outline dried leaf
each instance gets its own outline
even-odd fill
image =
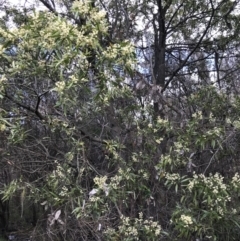
[[[109,194],[109,188],[106,183],[105,185],[104,183],[103,189],[105,193],[106,196],[110,195]]]
[[[54,218],[55,220],[59,220],[58,219],[61,213],[61,210],[57,210],[59,211],[56,211]]]
[[[138,90],[141,90],[145,88],[146,85],[144,81],[143,80],[139,81],[136,85],[136,89]]]
[[[47,203],[47,201],[45,201],[40,204],[42,205],[46,205]]]
[[[89,198],[96,194],[98,191],[98,189],[92,189],[89,193]]]
[[[57,222],[62,225],[64,225],[64,222],[60,219],[58,219]]]
[[[195,154],[195,152],[191,153],[191,154],[189,158],[191,159]]]
[[[48,220],[49,226],[51,227],[55,222],[55,217],[54,219],[53,215],[49,215]]]

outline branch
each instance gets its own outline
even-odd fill
[[[97,138],[92,137],[87,134],[82,130],[80,130],[81,135],[85,138],[91,141],[99,143],[106,145],[107,143],[107,142]],[[78,137],[76,134],[74,137]]]
[[[52,12],[55,14],[56,14],[56,12],[54,8],[49,4],[50,3],[45,0],[40,0],[41,3]],[[53,5],[54,7],[54,2],[52,1],[51,1]]]
[[[211,27],[211,23],[215,12],[214,9],[213,5],[212,0],[211,0],[212,12],[210,19],[206,28],[200,39],[196,45],[186,58],[178,68],[174,71],[172,75],[163,88],[161,92],[163,93],[166,89],[172,80],[179,71],[180,70],[182,69],[187,62],[188,60],[191,56],[196,50],[200,45],[202,43],[203,39],[207,33],[210,27]]]
[[[219,142],[219,146],[212,156],[208,164],[203,173],[205,176],[205,174],[207,170],[210,166],[213,161],[213,160],[217,154],[220,150],[221,148],[222,150],[222,144],[226,142],[227,142],[228,139],[234,134],[235,130],[234,130],[231,132],[230,133],[226,138],[227,139],[223,140],[220,144]]]
[[[35,114],[40,120],[44,120],[46,118],[37,110],[39,109],[33,108],[31,107],[19,102],[5,92],[5,97],[7,98],[17,105],[17,106],[22,107],[22,108],[27,110]],[[36,108],[38,106],[37,104]]]

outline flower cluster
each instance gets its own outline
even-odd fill
[[[161,117],[158,117],[157,122],[159,125],[166,126],[169,124],[169,120],[160,118]]]
[[[6,125],[2,123],[0,125],[0,131],[2,131],[6,130]]]
[[[128,169],[124,170],[120,168],[118,171],[119,175],[123,176],[121,177],[127,180],[131,179],[130,178],[131,168],[126,168]]]
[[[55,161],[56,165],[56,169],[47,177],[49,178],[47,178],[50,183],[53,182],[64,184],[61,188],[64,192],[64,190],[66,191],[65,185],[68,184],[69,179],[69,175],[71,175],[71,171],[72,171],[70,167],[67,168],[62,166],[58,161]]]
[[[240,120],[235,120],[234,119],[233,124],[236,129],[240,129]]]
[[[96,30],[93,30],[95,37],[97,37],[98,30],[99,31],[102,33],[107,33],[107,23],[105,18],[106,14],[107,13],[103,10],[99,10],[91,7],[91,2],[89,1],[85,1],[79,0],[81,1],[74,1],[72,5],[72,11],[76,14],[82,16],[88,16],[87,26],[86,31],[88,27],[89,28],[93,28]]]
[[[7,31],[7,30],[0,27],[0,36],[4,38],[5,39],[7,39],[13,41],[15,40],[15,35],[13,34],[9,31]],[[1,46],[2,52],[4,50],[3,45],[1,45],[2,47]]]
[[[199,112],[196,112],[192,114],[192,118],[200,120],[203,119],[202,111],[197,111]]]
[[[119,174],[116,175],[112,177],[111,177],[110,181],[110,185],[112,189],[116,189],[115,190],[119,188],[120,183],[122,180],[122,175],[117,175]]]
[[[166,173],[165,177],[169,182],[174,183],[178,182],[180,179],[180,175],[177,173],[169,174],[171,173]]]
[[[205,205],[211,211],[215,210],[220,216],[219,217],[223,216],[224,214],[224,210],[226,210],[226,203],[231,201],[231,197],[229,193],[228,194],[227,185],[223,182],[225,178],[218,173],[214,174],[214,175],[210,174],[208,178],[206,176],[202,174],[198,175],[194,174],[192,180],[190,180],[187,186],[187,190],[191,193],[194,193],[195,196],[197,196],[199,202],[200,202]]]
[[[155,140],[156,142],[156,143],[160,144],[163,140],[163,138],[159,138]]]
[[[117,44],[110,45],[104,52],[103,50],[103,55],[106,59],[113,60],[117,61],[119,64],[123,64],[133,68],[133,67],[135,63],[134,58],[133,60],[132,56],[134,52],[134,49],[131,43],[125,42],[125,43],[121,45],[117,43]]]
[[[61,191],[60,190],[59,196],[65,197],[69,195],[68,192],[68,188],[66,186],[62,186]]]
[[[94,178],[94,182],[100,189],[104,189],[106,185],[107,176],[102,176],[104,177],[96,177]]]
[[[94,196],[92,196],[89,198],[90,202],[97,202],[101,200],[100,197]]]
[[[144,220],[143,222],[145,231],[148,233],[151,232],[153,232],[156,237],[158,237],[160,235],[161,231],[161,226],[158,224],[159,223],[150,219],[148,220]]]
[[[78,1],[74,1],[72,5],[72,10],[75,12],[77,12],[81,14],[88,14],[90,11],[90,1],[76,0]]]
[[[118,226],[118,230],[114,230],[113,228],[108,228],[105,232],[106,236],[111,239],[108,240],[113,240],[115,235],[119,236],[124,240],[142,240],[146,238],[146,237],[150,238],[151,236],[151,240],[154,240],[160,236],[161,232],[161,226],[155,221],[153,221],[151,217],[149,219],[145,219],[143,218],[143,214],[141,211],[139,214],[139,218],[130,219],[129,217],[121,216],[121,221],[122,221],[121,225]]]
[[[66,83],[63,81],[59,81],[56,83],[56,87],[53,89],[60,93],[64,91],[66,86]]]
[[[189,149],[186,144],[179,141],[178,142],[174,142],[174,148],[175,146],[174,150],[176,153],[182,155],[184,153],[189,151]]]
[[[137,228],[134,227],[134,224],[132,227],[131,222],[131,221],[129,217],[122,216],[121,219],[122,223],[123,224],[119,226],[119,230],[121,233],[125,233],[126,237],[127,237],[131,236],[136,237],[138,236],[138,232]]]
[[[224,177],[222,176],[218,173],[214,174],[215,175],[210,174],[209,177],[204,176],[206,175],[200,174],[199,175],[195,174],[193,175],[193,179],[189,182],[188,187],[189,191],[191,192],[194,186],[198,184],[198,183],[202,183],[206,185],[209,188],[216,193],[218,193],[219,192],[213,190],[226,190],[226,184],[223,183]]]
[[[234,188],[239,188],[240,186],[240,177],[238,173],[234,173],[236,174],[232,177],[231,184],[232,184]]]
[[[106,12],[103,10],[99,10],[101,11],[96,11],[92,12],[91,17],[91,19],[97,22],[100,22],[104,20],[106,15]]]
[[[184,227],[188,227],[193,224],[193,221],[191,216],[182,214],[179,219],[179,221],[181,221],[184,225]]]
[[[218,136],[219,137],[221,135],[222,131],[222,129],[218,127],[214,127],[213,129],[209,130],[204,134],[207,136]]]
[[[120,46],[119,44],[115,44],[110,46],[103,52],[105,53],[103,53],[106,58],[112,59],[116,59],[118,56],[120,52]]]

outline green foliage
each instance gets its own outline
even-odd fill
[[[240,98],[234,94],[230,95],[227,83],[216,83],[206,72],[211,72],[212,57],[220,47],[210,39],[210,30],[217,33],[221,27],[226,29],[227,23],[219,24],[218,14],[225,14],[231,2],[202,4],[192,1],[177,1],[163,1],[159,6],[152,1],[143,1],[135,12],[132,2],[125,5],[123,1],[113,1],[106,6],[103,1],[58,1],[65,9],[59,14],[55,8],[41,11],[31,9],[26,12],[11,8],[5,18],[12,16],[12,27],[2,23],[0,30],[0,74],[0,105],[1,168],[11,176],[10,180],[4,176],[0,190],[2,200],[21,200],[21,215],[24,208],[31,209],[25,203],[35,204],[40,209],[33,235],[34,240],[150,240],[237,240],[240,234],[239,205],[240,178],[238,172]],[[146,29],[140,31],[129,41],[131,31],[137,31],[133,23],[130,27],[128,16],[129,9],[137,16],[144,14],[142,21],[147,21]],[[140,34],[149,45],[136,48],[133,44],[138,43]],[[186,47],[175,48],[175,39],[188,41]],[[129,28],[121,36],[117,36],[123,22]],[[194,46],[191,40],[193,33],[197,40],[200,34],[204,37]],[[151,38],[151,31],[155,31],[153,47]],[[220,44],[227,44],[221,37]],[[198,33],[205,29],[208,33]],[[196,61],[203,61],[198,66]],[[163,75],[159,72],[165,68]],[[156,17],[161,15],[161,21]]]
[[[182,185],[181,190],[181,196],[180,203],[173,212],[171,222],[176,230],[178,230],[180,237],[189,238],[194,234],[202,238],[207,237],[211,240],[221,240],[228,239],[226,240],[237,238],[239,234],[238,226],[239,218],[237,213],[240,205],[234,199],[238,192],[239,184],[238,173],[233,177],[230,183],[224,183],[222,176],[217,173],[214,175],[209,174],[209,178],[201,174],[199,175],[194,174],[193,178],[189,178],[181,181]],[[227,235],[223,238],[219,231],[227,230],[227,229],[231,230],[231,236]]]
[[[143,217],[143,213],[139,213],[139,218],[134,218],[136,219],[132,220],[128,217],[121,216],[121,223],[118,227],[118,230],[113,230],[115,229],[110,228],[105,231],[106,239],[107,240],[127,240],[125,241],[139,240],[146,239],[150,241],[159,240],[160,232],[161,234],[161,229],[160,225],[156,222],[152,221],[151,218],[149,220],[145,219],[144,221]]]

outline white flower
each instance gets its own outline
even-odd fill
[[[184,223],[184,227],[187,227],[191,225],[192,223],[193,225],[193,221],[191,216],[185,215],[181,215],[180,220]]]

